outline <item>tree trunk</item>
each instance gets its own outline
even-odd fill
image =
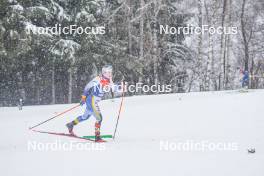
[[[68,91],[68,103],[71,104],[72,102],[72,91],[73,77],[73,70],[72,66],[70,66],[69,71],[69,76]]]
[[[68,96],[68,103],[71,104],[72,102],[72,88],[73,82],[74,68],[74,63],[73,65],[74,61],[73,62],[74,58],[72,58],[70,59],[72,63],[71,64],[69,70],[69,83],[68,84],[69,88],[67,89],[69,89]]]
[[[222,67],[223,75],[222,84],[222,88],[226,89],[225,88],[225,82],[226,66],[226,59],[225,54],[226,56],[225,44],[225,40],[226,40],[224,32],[221,35],[221,53]],[[223,28],[225,25],[226,8],[227,1],[228,0],[224,0],[223,3],[222,14],[221,27]]]
[[[144,4],[144,0],[140,0],[141,9],[140,14],[141,15],[140,22],[140,48],[139,57],[140,62],[143,62],[144,56],[144,9],[143,9],[145,2]],[[141,66],[139,73],[139,82],[143,82],[143,67]],[[138,92],[141,93],[141,92],[142,91]]]
[[[231,36],[229,35],[227,35],[226,44],[226,65],[225,82],[225,87],[227,88],[231,88],[232,86],[231,87],[229,79],[230,65],[230,55],[231,49],[229,48],[232,48]],[[228,0],[228,6],[227,4],[228,8],[227,7],[228,11],[228,26],[232,26],[231,17],[231,13],[232,15],[231,10],[232,0]]]
[[[247,71],[248,71],[249,67],[249,50],[247,38],[246,33],[244,17],[245,8],[246,0],[243,0],[242,6],[241,21],[241,27],[243,40],[244,48],[244,68],[245,66],[244,70]]]
[[[75,58],[74,56],[70,56],[70,60],[71,62],[69,70],[69,76],[68,91],[69,89],[68,94],[68,103],[70,104],[72,103],[73,91],[73,79],[75,71]]]
[[[158,45],[157,30],[157,17],[155,14],[154,28],[153,41],[154,39],[153,44],[154,44],[153,48],[154,50],[153,65],[154,83],[156,85],[158,85],[158,64],[159,60],[158,57],[159,59]]]
[[[35,80],[36,82],[36,96],[37,104],[40,104],[40,88],[41,90],[40,81],[39,72],[37,69],[35,74],[36,76]]]
[[[216,91],[217,89],[217,80],[215,70],[215,59],[214,46],[214,42],[213,37],[211,33],[208,33],[208,41],[209,49],[209,53],[210,69],[210,83],[209,87],[214,90]],[[214,16],[210,16],[212,15],[208,12],[216,9],[212,8],[214,9],[210,9],[207,5],[206,1],[204,1],[205,3],[205,10],[206,14],[207,22],[209,26],[213,26],[214,22],[213,24],[212,18],[214,18]],[[214,5],[213,7],[215,7]]]
[[[199,81],[200,87],[205,84],[202,77],[203,77],[202,72],[204,68],[200,66],[202,66],[202,47],[203,43],[202,39],[203,37],[201,32],[198,37],[198,66],[199,72],[198,70]],[[201,29],[202,27],[203,20],[202,13],[202,1],[200,0],[198,0],[198,24]]]
[[[129,8],[128,13],[128,18],[127,16],[128,20],[128,43],[129,55],[132,55],[132,36],[131,31],[132,33],[131,29],[132,31],[131,27],[132,29],[131,21],[132,11],[131,0],[127,0]]]
[[[55,85],[55,58],[53,58],[52,63],[52,99],[51,104],[55,104],[56,103],[56,99],[55,96],[56,98],[55,91],[56,91],[55,88],[56,90]]]

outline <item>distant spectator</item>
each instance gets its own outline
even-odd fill
[[[241,72],[243,75],[241,82],[242,82],[242,87],[244,88],[248,88],[249,84],[249,72],[246,70],[241,70]]]
[[[23,106],[23,99],[20,98],[18,104],[19,111],[20,110],[22,110]]]

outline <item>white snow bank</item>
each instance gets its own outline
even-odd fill
[[[263,176],[264,150],[264,120],[263,116],[264,112],[263,106],[264,90],[255,90],[248,93],[241,93],[237,91],[179,94],[148,96],[138,96],[125,98],[115,141],[110,141],[102,146],[106,150],[79,150],[75,149],[67,151],[61,149],[53,151],[28,151],[28,142],[35,142],[39,144],[45,144],[59,141],[66,145],[73,141],[91,146],[91,143],[70,138],[36,133],[29,131],[28,127],[45,120],[75,105],[27,106],[21,111],[16,108],[0,108],[0,116],[1,120],[0,127],[1,132],[0,139],[0,164],[2,168],[2,174],[9,175],[33,176],[61,175],[67,176],[74,175],[105,175],[109,176],[134,175],[149,175],[153,176],[168,175],[201,176],[221,176],[225,175],[240,176]],[[102,134],[112,134],[115,126],[120,100],[115,98],[114,102],[110,100],[102,101],[100,105],[104,119],[102,125]],[[83,112],[83,108],[78,108],[41,126],[37,129],[60,132],[67,132],[65,124],[74,119]],[[90,135],[94,133],[94,118],[93,117],[75,127],[75,132],[79,135]],[[214,145],[218,144],[234,150],[198,150],[204,142]],[[247,148],[256,148],[256,153],[248,155]],[[168,151],[164,149],[166,143],[170,146]],[[199,145],[192,148],[188,144]],[[176,151],[175,146],[180,147]]]

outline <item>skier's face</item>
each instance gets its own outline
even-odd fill
[[[108,71],[104,72],[103,76],[108,79],[110,80],[112,77],[112,72],[111,71]]]

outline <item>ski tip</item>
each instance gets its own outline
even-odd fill
[[[96,141],[94,140],[95,143],[104,143],[108,141],[102,140]]]

